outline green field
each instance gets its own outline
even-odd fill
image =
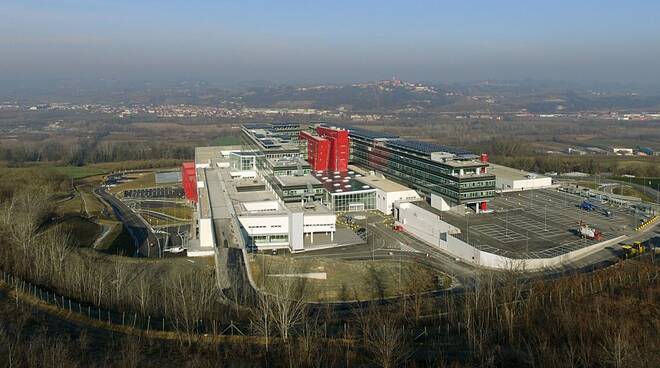
[[[622,177],[615,177],[612,179],[628,183],[632,183],[641,185],[652,188],[652,189],[656,189],[660,187],[660,177],[636,177],[632,178]]]
[[[47,170],[52,170],[52,172],[65,176],[72,179],[78,179],[107,173],[108,170],[101,168],[97,167],[85,166],[55,166],[53,167],[48,167]]]
[[[277,287],[277,281],[292,280],[304,284],[304,299],[311,301],[367,300],[385,298],[395,296],[403,293],[410,294],[445,288],[451,284],[451,279],[444,274],[422,265],[403,260],[349,261],[322,259],[304,259],[282,256],[258,255],[252,254],[249,258],[252,275],[258,287],[271,291]],[[309,274],[324,274],[325,279],[297,277],[284,277],[276,275],[291,274]]]
[[[171,206],[169,207],[163,207],[151,208],[151,210],[157,212],[176,217],[182,219],[192,219],[192,208],[187,206]]]
[[[616,194],[620,195],[636,197],[648,202],[652,202],[654,199],[649,197],[648,195],[631,187],[625,186],[619,186],[614,188],[613,189],[613,193]]]
[[[235,136],[223,136],[217,138],[213,141],[213,145],[218,146],[238,145],[242,143],[239,137]]]

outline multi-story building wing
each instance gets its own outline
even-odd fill
[[[458,205],[468,205],[478,212],[487,210],[487,204],[494,195],[495,189],[495,176],[488,172],[487,156],[483,155],[481,159],[476,155],[465,150],[418,141],[403,140],[397,136],[348,127],[351,145],[351,162],[355,164],[381,173],[421,192],[429,198],[432,206],[442,210],[446,210]]]

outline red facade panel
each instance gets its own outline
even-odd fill
[[[183,162],[181,172],[182,182],[184,193],[186,198],[195,202],[199,201],[198,200],[197,193],[197,184],[195,162]]]
[[[350,143],[348,133],[348,131],[343,129],[337,129],[318,126],[316,129],[317,134],[330,142],[330,158],[328,166],[328,169],[332,171],[348,171],[348,164],[350,153]]]
[[[347,171],[350,152],[348,132],[347,130],[322,127],[316,127],[317,136],[307,132],[302,131],[298,137],[307,141],[308,155],[308,161],[314,171]]]
[[[315,171],[323,171],[328,170],[328,167],[330,159],[330,142],[322,137],[315,136],[307,132],[300,132],[299,138],[307,141],[308,156],[307,160]]]

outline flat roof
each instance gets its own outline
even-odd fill
[[[311,166],[309,163],[300,157],[282,157],[280,158],[266,158],[267,162],[273,167],[277,168],[278,167],[287,167],[292,166],[297,167],[299,164],[303,168],[310,168]]]
[[[473,156],[473,153],[463,149],[454,147],[441,145],[429,142],[422,141],[416,140],[407,140],[399,139],[397,140],[392,140],[387,142],[387,145],[395,147],[409,149],[421,153],[425,154],[429,154],[435,152],[446,152],[458,156],[465,156],[469,155]]]
[[[481,162],[482,161],[476,160],[464,160],[449,159],[442,161],[437,161],[449,166],[461,168],[462,167],[477,167],[490,166],[490,164]]]
[[[335,213],[326,206],[320,202],[316,201],[315,202],[304,205],[299,202],[285,203],[286,207],[293,212],[302,212],[306,214],[310,214],[329,215]]]
[[[196,147],[195,150],[195,164],[207,164],[213,159],[221,158],[224,152],[241,151],[241,145],[231,145],[229,146],[218,146]]]
[[[510,180],[517,180],[532,179],[526,176],[533,175],[537,178],[548,178],[546,176],[525,171],[491,163],[489,166],[489,173],[494,175],[498,177]]]
[[[371,175],[366,176],[359,177],[355,179],[363,183],[372,187],[377,188],[386,192],[394,192],[407,191],[414,190],[410,188],[381,176]]]
[[[310,174],[306,174],[299,176],[275,176],[275,180],[279,182],[283,186],[306,186],[308,183],[314,185],[319,185],[322,183]]]
[[[359,181],[356,179],[362,177],[362,175],[353,171],[345,171],[341,172],[325,171],[320,172],[316,171],[313,174],[323,185],[327,192],[333,195],[339,195],[353,192],[364,191],[375,191],[375,189],[369,185]]]

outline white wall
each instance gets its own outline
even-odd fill
[[[247,202],[243,202],[242,205],[246,210],[251,212],[256,211],[277,211],[280,207],[278,200],[270,200],[268,201],[261,201]]]
[[[287,214],[279,214],[281,215],[265,216],[258,216],[242,215],[237,218],[249,236],[261,235],[282,234],[289,233],[289,220]]]
[[[205,218],[203,219],[199,219],[199,233],[200,247],[208,247],[213,248],[215,245],[215,238],[214,234],[213,229],[212,219]]]
[[[444,198],[434,193],[431,193],[431,206],[441,211],[447,211],[451,209],[451,207],[446,201]]]
[[[242,170],[238,171],[231,171],[229,175],[233,178],[256,178],[257,176],[257,172],[253,170]]]
[[[498,176],[496,178],[496,189],[502,189],[505,191],[510,190],[533,189],[538,188],[542,188],[552,186],[552,178],[548,177],[529,178],[513,180]]]
[[[459,229],[452,225],[442,221],[438,215],[432,212],[418,206],[413,202],[399,202],[394,205],[394,217],[398,224],[401,224],[405,230],[415,234],[415,235],[432,244],[439,244],[441,233],[460,233]]]
[[[393,204],[397,201],[412,201],[421,199],[417,193],[417,192],[411,189],[409,190],[386,192],[380,189],[376,189],[376,209],[385,214],[392,214]]]
[[[289,245],[292,251],[292,252],[301,251],[304,249],[303,237],[304,219],[302,212],[295,212],[290,214],[288,218],[289,222]]]
[[[336,214],[305,214],[304,217],[304,233],[308,233],[315,232],[313,233],[328,232],[334,232],[336,227]]]

